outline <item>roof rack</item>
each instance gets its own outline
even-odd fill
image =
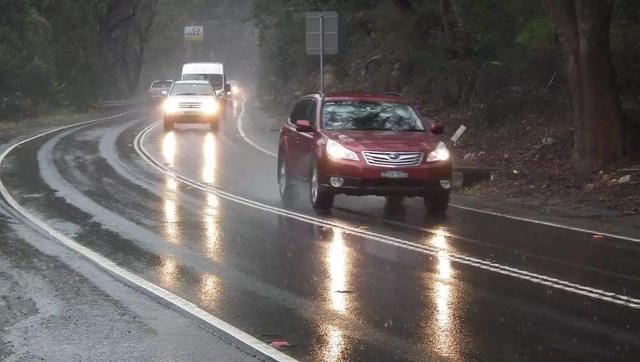
[[[310,94],[315,94],[319,95],[322,99],[323,101],[325,97],[325,94],[321,91],[318,90],[318,91],[311,92]]]
[[[396,92],[384,92],[384,94],[397,96],[402,98],[405,99],[404,95],[400,94],[402,93]]]

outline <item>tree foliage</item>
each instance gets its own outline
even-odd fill
[[[373,91],[401,91],[428,109],[461,108],[481,119],[494,128],[514,120],[523,112],[537,113],[556,108],[572,109],[571,93],[576,94],[580,88],[571,86],[571,75],[564,66],[566,59],[557,44],[557,25],[545,10],[544,0],[386,0],[382,1],[286,0],[252,0],[252,15],[260,36],[260,92],[268,101],[284,105],[297,95],[316,89],[318,76],[317,57],[306,56],[304,50],[304,11],[337,10],[340,17],[340,55],[326,57],[328,90],[350,89]],[[605,85],[615,91],[616,79],[622,95],[636,96],[640,77],[638,58],[640,1],[631,0],[550,0],[546,2],[594,3],[605,2],[613,6],[613,16],[603,20],[612,24],[612,48],[614,64],[620,76]],[[608,115],[612,132],[601,132],[598,149],[610,149],[604,144],[609,140],[612,151],[606,157],[584,152],[595,145],[595,138],[583,133],[575,139],[576,154],[587,155],[600,160],[586,162],[592,167],[598,167],[621,154],[617,134],[619,118],[614,113]],[[597,37],[608,36],[608,26],[599,28]],[[609,59],[608,48],[599,47],[603,57]],[[614,96],[605,102],[617,102],[616,92],[608,92]]]
[[[0,114],[1,118],[45,104],[66,103],[85,108],[99,98],[121,97],[135,92],[150,28],[154,22],[158,0],[89,0],[85,1],[63,0],[38,1],[34,0],[1,0],[0,5],[0,34],[2,51],[0,55]]]
[[[45,104],[68,104],[84,108],[101,99],[134,97],[141,90],[140,84],[150,77],[165,78],[175,76],[181,63],[191,60],[212,60],[214,50],[220,61],[227,57],[240,58],[248,52],[246,45],[234,44],[234,39],[254,47],[254,42],[245,42],[246,29],[237,25],[247,18],[248,0],[104,0],[0,0],[0,120]],[[188,59],[183,38],[183,27],[190,24],[203,24],[207,29],[207,43],[201,46],[198,59]],[[241,67],[248,67],[246,61]]]

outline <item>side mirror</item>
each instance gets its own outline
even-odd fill
[[[295,122],[296,128],[296,130],[299,132],[312,132],[313,130],[311,123],[309,120],[298,120]]]
[[[228,83],[226,83],[225,85],[225,89],[224,87],[226,93],[227,93],[231,92],[232,88],[230,84]]]
[[[166,97],[168,96],[168,92],[166,91],[161,91],[161,96]]]
[[[430,131],[432,134],[439,135],[443,134],[445,128],[443,127],[445,126],[440,123],[432,123],[430,127]]]

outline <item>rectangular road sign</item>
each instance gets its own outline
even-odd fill
[[[323,46],[324,50],[323,55],[333,55],[338,53],[338,14],[334,11],[326,11],[324,12],[309,12],[305,13],[305,20],[306,52],[309,55],[320,55],[321,51],[321,26],[324,33],[324,42]]]
[[[186,41],[189,42],[202,42],[204,39],[204,33],[203,26],[186,26],[184,30],[184,36]]]

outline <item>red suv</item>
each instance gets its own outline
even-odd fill
[[[308,180],[310,200],[314,209],[325,210],[331,209],[335,194],[391,196],[395,199],[418,196],[424,198],[425,205],[432,214],[443,214],[447,209],[451,185],[451,170],[450,155],[446,145],[435,136],[444,132],[441,124],[425,122],[402,96],[391,94],[336,93],[325,95],[318,93],[305,96],[296,103],[287,122],[283,126],[280,133],[278,159],[278,178],[280,194],[284,202],[289,200],[293,194],[292,179]]]

